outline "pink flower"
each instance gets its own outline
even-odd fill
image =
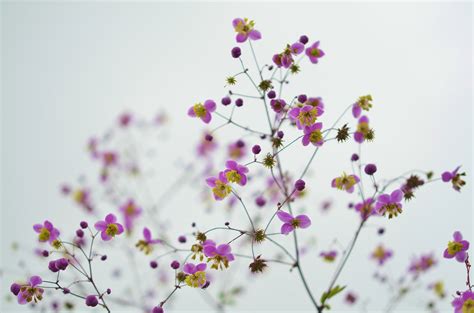
[[[242,186],[244,186],[247,182],[247,176],[244,174],[248,173],[248,168],[242,165],[240,165],[236,162],[232,160],[227,160],[226,165],[227,169],[224,172],[226,177],[229,182],[237,183]]]
[[[261,39],[261,33],[258,31],[254,29],[255,22],[246,18],[242,19],[243,18],[235,18],[232,23],[234,29],[237,33],[236,37],[236,41],[240,43],[245,42],[248,38],[251,40],[257,40]]]
[[[436,260],[434,258],[432,254],[424,254],[426,255],[421,255],[420,257],[413,259],[411,263],[409,268],[409,272],[410,272],[416,276],[417,276],[422,273],[427,271],[431,268],[436,264]]]
[[[354,175],[348,175],[344,173],[339,177],[337,177],[332,180],[331,185],[334,188],[336,188],[340,190],[344,190],[349,193],[351,193],[354,191],[354,187],[358,182],[359,184],[360,180],[358,176]]]
[[[375,215],[378,213],[376,212],[374,204],[375,202],[373,198],[366,198],[365,201],[358,203],[354,207],[356,211],[360,213],[361,218],[364,220],[371,216],[371,215]]]
[[[303,229],[307,228],[311,225],[311,221],[309,217],[306,215],[299,215],[295,217],[294,217],[290,214],[284,211],[280,210],[277,213],[277,217],[283,222],[284,222],[282,226],[281,227],[281,233],[285,235],[289,234],[291,232],[297,228],[303,228]]]
[[[125,224],[125,229],[130,232],[132,230],[134,221],[140,216],[142,212],[142,208],[136,205],[136,204],[133,199],[130,199],[122,205],[119,209],[120,212],[123,213]]]
[[[116,216],[113,214],[108,214],[105,218],[105,220],[96,222],[94,226],[95,226],[96,230],[100,231],[101,233],[101,237],[104,241],[108,241],[110,240],[117,235],[119,235],[123,233],[124,229],[122,225],[116,222],[117,220]]]
[[[465,176],[467,174],[465,173],[458,173],[460,166],[458,166],[455,170],[451,172],[447,171],[443,173],[442,174],[441,179],[442,177],[443,182],[449,182],[451,181],[453,187],[456,191],[460,191],[461,187],[465,185],[465,181],[461,179],[461,176]]]
[[[373,136],[373,131],[370,129],[369,124],[369,120],[367,116],[362,116],[358,121],[357,129],[356,130],[354,134],[354,140],[359,143],[363,143],[366,140],[372,138],[369,136]]]
[[[377,261],[379,265],[383,265],[387,260],[393,256],[393,252],[390,250],[383,247],[380,243],[371,255],[371,257]]]
[[[213,195],[216,200],[221,200],[228,196],[229,195],[232,189],[231,188],[228,184],[229,183],[224,172],[221,171],[218,176],[219,177],[211,177],[206,179],[206,184],[207,182],[208,186],[212,188]]]
[[[39,234],[37,239],[41,242],[49,242],[50,244],[54,242],[58,237],[60,233],[58,229],[54,228],[53,224],[50,222],[46,220],[43,224],[35,224],[33,227],[34,231]]]
[[[470,313],[474,312],[474,293],[470,290],[466,290],[460,296],[456,298],[452,301],[452,305],[454,308],[454,313]]]
[[[306,126],[304,129],[304,135],[302,139],[302,144],[305,146],[309,145],[309,143],[311,143],[315,146],[319,146],[318,147],[323,145],[324,141],[321,130],[322,128],[322,123],[318,122],[310,126]]]
[[[318,63],[318,59],[324,56],[326,54],[321,50],[319,48],[319,41],[317,41],[314,43],[305,50],[306,54],[309,58],[310,62],[314,64]]]
[[[188,109],[188,115],[192,117],[196,117],[201,119],[204,123],[208,124],[211,121],[212,117],[211,113],[215,111],[216,109],[216,103],[212,100],[207,100],[203,103],[205,104],[199,103],[198,103]]]
[[[320,255],[323,259],[325,261],[330,263],[334,262],[337,256],[337,251],[335,250],[331,250],[329,251],[322,251],[320,254]]]
[[[211,268],[215,269],[219,269],[228,268],[230,262],[234,260],[235,258],[231,252],[231,248],[229,244],[222,244],[217,246],[215,242],[211,240],[206,240],[203,244],[203,251],[206,257],[208,257],[208,262],[213,261]]]
[[[39,287],[39,285],[43,282],[40,276],[33,276],[29,279],[29,283],[20,287],[20,290],[17,296],[18,303],[22,305],[33,301],[35,303],[41,301],[43,297],[44,289]]]
[[[393,191],[390,195],[386,194],[381,194],[383,195],[378,196],[377,201],[375,208],[378,213],[384,215],[388,213],[388,217],[390,218],[398,216],[398,214],[402,213],[402,206],[401,201],[403,197],[403,192],[398,189]]]
[[[449,242],[448,245],[443,254],[444,258],[453,258],[455,257],[458,262],[465,262],[467,255],[466,251],[469,249],[469,242],[465,240],[464,241],[462,235],[459,231],[455,231],[453,235],[454,240]]]

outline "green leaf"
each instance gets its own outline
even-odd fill
[[[342,291],[347,287],[345,286],[341,286],[337,285],[327,292],[324,292],[321,297],[320,301],[321,303],[325,303],[325,301],[331,298],[336,295]]]

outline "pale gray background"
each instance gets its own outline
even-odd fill
[[[390,265],[392,273],[403,271],[413,253],[433,251],[440,256],[453,231],[458,229],[472,239],[472,6],[468,3],[383,3],[249,4],[181,3],[177,4],[153,3],[67,3],[2,3],[2,104],[1,267],[14,268],[15,264],[7,252],[12,240],[34,244],[31,225],[48,217],[63,227],[74,225],[81,216],[56,193],[58,184],[89,170],[90,163],[84,152],[84,143],[91,134],[101,133],[124,108],[147,115],[164,108],[171,116],[170,137],[184,146],[175,145],[163,159],[164,165],[189,152],[202,125],[187,118],[185,110],[195,102],[209,97],[219,99],[224,93],[223,78],[239,70],[238,64],[228,56],[235,43],[231,22],[234,17],[247,16],[255,20],[265,39],[255,44],[261,62],[268,61],[273,53],[305,32],[312,39],[319,39],[326,55],[318,66],[305,66],[302,73],[286,91],[286,95],[305,92],[323,97],[327,106],[325,121],[330,124],[344,107],[362,94],[371,93],[374,97],[375,108],[370,114],[377,140],[364,149],[364,154],[379,165],[386,178],[412,168],[423,168],[441,171],[461,164],[468,173],[468,184],[460,195],[440,182],[425,189],[400,217],[388,225],[388,233],[382,240],[397,252]],[[288,278],[288,273],[273,270],[265,277],[253,282],[237,309],[257,311],[303,311],[311,308],[297,278]],[[361,243],[341,278],[341,283],[352,282],[350,289],[373,296],[369,307],[377,313],[388,299],[379,296],[378,287],[370,278],[373,263],[367,259],[368,252],[380,241],[371,230],[361,235]],[[347,242],[357,220],[344,209],[344,195],[330,216],[320,222],[317,208],[306,207],[313,220],[315,234],[321,237],[321,248],[335,236],[343,243]],[[349,170],[347,159],[355,146],[331,146],[318,157],[321,165],[314,187],[323,198],[336,198],[342,195],[327,187],[327,181],[343,170]],[[440,259],[440,264],[430,277],[444,279],[451,294],[464,286],[464,271],[461,265]],[[305,263],[311,285],[322,291],[333,269],[319,262],[314,254]],[[176,219],[183,217],[188,221],[203,218],[200,208],[189,209],[196,197],[180,197],[174,204]],[[178,296],[176,309],[194,312],[206,306],[188,291]],[[408,300],[399,308],[419,313],[420,300],[415,297]],[[22,273],[8,273],[2,279],[2,295],[12,280]],[[242,118],[265,127],[261,119],[241,113]],[[2,305],[2,312],[20,312],[20,307]],[[163,177],[171,177],[174,173],[169,168],[163,172]],[[290,154],[288,162],[300,160]],[[310,151],[304,150],[303,156],[305,161]],[[446,300],[446,313],[451,311]]]

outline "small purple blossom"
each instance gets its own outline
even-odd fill
[[[65,270],[69,264],[69,262],[68,260],[64,258],[59,258],[61,259],[54,260],[49,262],[48,267],[52,272],[57,272],[61,270]]]
[[[313,125],[317,118],[317,117],[321,116],[324,112],[323,107],[321,106],[304,105],[303,107],[296,107],[291,109],[288,114],[291,120],[295,122],[298,129],[303,129],[304,127]]]
[[[338,254],[336,250],[332,250],[328,251],[322,251],[320,254],[320,255],[323,259],[325,261],[330,263],[334,262]]]
[[[212,117],[211,113],[215,111],[216,109],[216,103],[212,100],[207,100],[203,103],[205,104],[199,103],[198,103],[188,109],[188,115],[192,117],[196,117],[201,119],[204,123],[208,124],[212,119]]]
[[[363,116],[359,118],[357,128],[354,134],[354,140],[358,143],[363,143],[367,138],[371,131],[369,127],[369,120],[367,116]]]
[[[108,214],[105,218],[105,220],[96,222],[94,226],[95,226],[96,230],[100,231],[102,240],[107,241],[111,240],[111,239],[117,235],[120,235],[124,230],[123,226],[119,223],[117,221],[117,217],[113,214]]]
[[[446,249],[445,249],[443,254],[444,258],[456,258],[456,261],[464,263],[467,257],[467,252],[466,252],[469,248],[470,243],[466,240],[463,240],[463,236],[462,236],[461,232],[457,231],[452,235],[454,240],[449,242]]]
[[[359,212],[362,219],[364,220],[373,215],[377,215],[377,212],[374,205],[375,202],[373,198],[367,198],[362,202],[355,204],[354,209],[358,212]]]
[[[49,221],[45,220],[43,224],[35,224],[33,227],[34,231],[39,234],[37,239],[41,242],[46,242],[53,243],[58,237],[60,233],[58,229],[54,228],[53,224]]]
[[[276,214],[279,219],[283,222],[284,222],[282,226],[281,227],[281,233],[285,235],[286,235],[293,231],[297,228],[301,228],[303,229],[307,228],[311,225],[311,221],[309,217],[306,215],[299,215],[295,217],[294,217],[290,214],[284,211],[280,210],[276,212]]]
[[[273,110],[277,113],[279,113],[283,112],[284,108],[285,108],[286,104],[285,100],[281,99],[273,99],[270,101],[270,105]]]
[[[461,187],[465,185],[465,181],[461,179],[461,177],[467,175],[464,173],[458,173],[460,167],[459,165],[456,169],[451,172],[447,171],[443,173],[441,177],[443,182],[451,182],[453,187],[456,191],[460,191]]]
[[[41,301],[43,297],[44,289],[39,287],[42,283],[41,277],[37,276],[31,276],[28,283],[29,284],[21,285],[20,289],[17,295],[17,300],[19,304],[25,304],[33,301],[35,303]],[[15,292],[17,291],[15,287]]]
[[[248,168],[232,160],[228,160],[226,163],[226,168],[227,168],[224,172],[228,182],[236,183],[242,186],[244,186],[247,182],[247,176],[244,174],[248,173]]]
[[[250,20],[246,18],[242,19],[243,18],[235,18],[232,23],[234,29],[237,33],[236,37],[236,41],[239,43],[245,42],[247,39],[254,40],[258,40],[262,38],[261,33],[257,30],[254,29],[254,25],[255,25],[254,21]]]
[[[351,193],[354,191],[354,187],[358,182],[359,184],[360,180],[358,176],[354,175],[348,175],[344,173],[339,177],[337,177],[332,180],[331,185],[334,188],[336,188],[340,190],[344,190],[349,193]]]
[[[434,258],[432,254],[424,254],[417,258],[414,258],[411,263],[409,267],[409,272],[416,276],[427,271],[431,268],[436,264],[436,260]]]
[[[319,48],[320,41],[317,41],[314,43],[305,50],[306,54],[309,58],[310,62],[314,64],[318,63],[318,59],[324,56],[326,54],[321,50]]]
[[[213,261],[211,268],[215,269],[219,269],[228,268],[230,262],[234,260],[235,258],[231,251],[231,246],[228,244],[215,245],[217,244],[211,240],[205,240],[203,247],[204,256],[208,257],[208,262]]]
[[[321,130],[323,125],[319,122],[310,126],[306,126],[304,129],[304,135],[302,139],[302,144],[305,146],[309,145],[309,143],[311,143],[315,146],[319,146],[318,147],[323,145],[324,141]]]
[[[142,212],[142,208],[137,205],[134,201],[133,199],[130,199],[122,205],[119,209],[119,210],[123,215],[124,220],[125,228],[128,232],[131,232],[133,227],[134,221],[140,216]]]
[[[88,295],[85,300],[86,305],[90,307],[94,307],[98,305],[98,300],[96,296],[94,295]]]
[[[229,183],[225,174],[222,170],[217,177],[211,177],[206,179],[206,182],[208,186],[212,188],[212,190],[215,200],[221,200],[225,198],[231,191],[231,187],[227,184]]]
[[[381,267],[387,260],[393,256],[393,251],[385,248],[382,244],[378,245],[374,251],[371,255],[371,258],[375,259]]]
[[[458,297],[454,299],[451,303],[454,308],[454,313],[470,313],[474,312],[474,292],[470,290],[466,290]]]
[[[402,206],[401,201],[403,197],[403,191],[398,189],[393,191],[390,195],[388,194],[383,194],[378,196],[376,206],[375,208],[378,213],[385,216],[388,212],[388,217],[390,218],[398,216],[398,214],[402,213]]]

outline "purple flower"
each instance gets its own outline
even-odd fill
[[[241,51],[240,47],[234,47],[233,49],[232,47],[231,54],[233,58],[239,58],[241,55]]]
[[[117,219],[115,215],[113,214],[108,214],[105,218],[105,220],[96,222],[94,226],[95,226],[96,230],[100,231],[101,233],[101,237],[104,241],[108,241],[110,240],[117,235],[120,235],[124,230],[123,226],[121,224],[117,223]]]
[[[245,42],[248,38],[251,40],[257,40],[261,39],[261,33],[253,28],[255,24],[254,21],[246,19],[248,18],[241,19],[243,18],[235,18],[232,23],[235,31],[237,32],[236,39],[237,42],[242,43],[240,42]]]
[[[322,106],[317,106],[305,105],[302,107],[296,107],[291,109],[288,114],[291,120],[295,122],[298,129],[302,129],[306,126],[310,126],[313,125],[317,118],[322,115],[324,111]]]
[[[474,312],[474,292],[470,290],[466,290],[460,296],[456,298],[452,301],[452,305],[454,308],[454,313],[470,313]]]
[[[324,56],[325,54],[323,51],[319,49],[319,41],[317,41],[307,48],[306,49],[306,54],[309,58],[310,62],[314,64],[318,63],[318,59]]]
[[[354,175],[348,175],[344,173],[339,177],[337,177],[332,180],[331,185],[334,188],[336,188],[340,190],[344,190],[349,193],[351,193],[354,191],[354,187],[360,180],[358,176]]]
[[[284,109],[286,105],[286,104],[285,100],[281,99],[273,99],[270,101],[270,105],[273,110],[277,113],[281,113]]]
[[[35,224],[33,227],[34,231],[39,234],[37,239],[41,242],[46,242],[53,243],[58,237],[60,233],[58,229],[54,228],[53,224],[49,221],[45,220],[43,224]]]
[[[119,209],[119,211],[123,213],[125,226],[125,229],[130,232],[132,231],[134,221],[140,216],[142,212],[142,208],[136,205],[136,204],[133,199],[129,199],[127,202],[122,205]]]
[[[369,127],[369,120],[367,116],[362,116],[358,121],[357,129],[356,130],[354,134],[354,137],[355,141],[359,143],[363,143],[365,140],[369,138],[369,136],[372,132],[370,128]]]
[[[354,103],[352,107],[352,113],[355,118],[358,118],[360,115],[362,111],[362,110],[369,111],[372,106],[371,100],[372,101],[373,100],[371,95],[366,95],[358,98],[357,102]]]
[[[39,285],[43,282],[40,276],[32,276],[29,280],[28,284],[24,285],[21,285],[20,291],[18,292],[17,296],[17,300],[19,304],[25,304],[33,301],[35,303],[41,301],[43,297],[44,289],[39,287]]]
[[[137,244],[135,246],[146,254],[147,254],[151,253],[153,249],[152,245],[158,244],[162,242],[160,239],[152,239],[151,231],[146,227],[143,230],[143,235],[144,239],[139,240]]]
[[[375,208],[378,213],[384,215],[388,213],[388,217],[390,218],[398,216],[398,214],[402,213],[402,206],[401,201],[403,197],[403,191],[398,189],[393,191],[390,195],[388,194],[383,194],[378,196],[376,206]]]
[[[422,273],[427,271],[436,264],[436,260],[434,258],[432,254],[424,254],[426,255],[422,255],[418,258],[413,259],[409,267],[409,272],[417,276]]]
[[[155,306],[152,310],[152,312],[150,313],[164,313],[164,309],[160,306]]]
[[[443,254],[444,258],[453,258],[455,257],[457,261],[461,262],[465,262],[467,255],[466,251],[469,249],[469,243],[467,240],[463,240],[463,236],[462,236],[461,232],[457,231],[452,235],[454,240],[449,242],[448,245]]]
[[[217,177],[211,177],[206,179],[206,183],[212,188],[213,195],[216,200],[221,200],[225,198],[230,193],[232,189],[231,188],[228,184],[228,181],[224,172],[222,170]]]
[[[300,42],[296,42],[291,45],[290,50],[292,54],[297,55],[301,54],[304,50],[304,44]]]
[[[224,172],[228,182],[237,183],[242,186],[244,186],[247,182],[247,176],[244,174],[248,173],[248,168],[242,165],[240,165],[236,162],[232,160],[227,160],[226,165],[227,169]]]
[[[303,228],[303,229],[307,228],[311,225],[311,221],[309,217],[306,215],[299,215],[295,217],[294,217],[290,214],[284,211],[280,210],[276,213],[279,219],[283,222],[284,222],[282,226],[281,227],[281,233],[285,235],[289,234],[291,232],[297,228]]]
[[[364,220],[373,215],[377,214],[377,212],[375,209],[374,204],[375,202],[373,198],[367,198],[364,202],[358,203],[354,206],[355,210],[360,213],[362,219]]]
[[[461,179],[461,176],[465,176],[467,174],[463,173],[458,173],[460,166],[458,166],[455,170],[451,172],[447,171],[443,173],[442,174],[441,179],[442,177],[443,182],[447,182],[451,181],[453,187],[456,191],[460,191],[461,187],[465,185],[465,181]]]
[[[205,256],[208,257],[208,261],[214,261],[210,268],[217,269],[221,269],[228,268],[230,262],[234,260],[234,256],[231,252],[231,248],[229,244],[222,244],[217,246],[215,242],[211,240],[206,240],[203,245],[203,251]]]
[[[329,250],[331,251],[324,251],[320,253],[320,255],[323,259],[325,261],[330,263],[334,262],[337,256],[337,251],[333,250]]]
[[[383,265],[389,258],[393,256],[393,252],[390,250],[383,247],[384,246],[380,244],[380,246],[379,244],[371,255],[371,257],[377,261],[379,265]]]
[[[212,100],[207,100],[203,103],[205,104],[199,103],[198,103],[188,109],[188,115],[192,117],[195,117],[200,118],[203,122],[207,124],[211,121],[212,117],[211,113],[215,111],[216,107],[216,103]]]
[[[246,155],[245,143],[241,140],[237,140],[235,143],[231,143],[228,147],[228,153],[229,157],[235,160],[239,160],[242,158]]]
[[[305,146],[309,145],[309,143],[311,143],[316,146],[318,146],[318,147],[323,145],[324,141],[321,131],[322,127],[322,123],[318,122],[310,126],[306,126],[304,129],[304,135],[302,139],[302,144]]]
[[[187,263],[183,266],[183,270],[187,275],[185,279],[185,283],[189,286],[194,288],[203,287],[206,283],[207,282],[206,277],[206,272],[205,272],[207,265],[204,263],[202,263],[195,265],[191,263]]]

